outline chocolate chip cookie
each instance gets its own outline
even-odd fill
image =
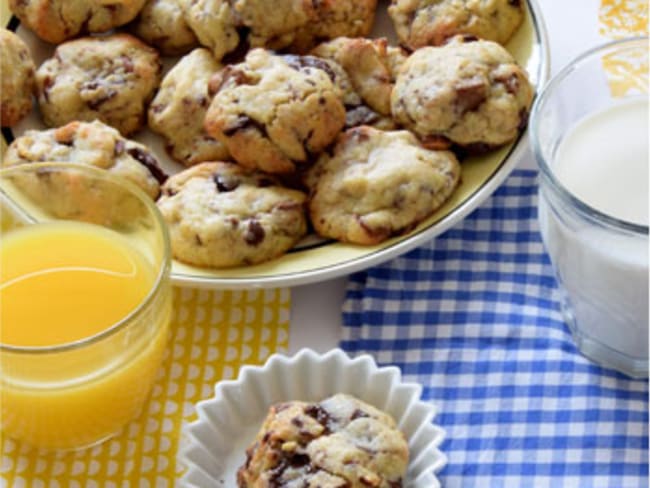
[[[481,40],[467,42],[466,38],[460,36],[444,46],[421,48],[409,57],[398,76],[391,99],[393,115],[398,123],[418,134],[425,144],[436,148],[450,141],[461,146],[472,148],[492,148],[514,140],[526,124],[534,92],[525,72],[505,48],[494,42]]]
[[[304,204],[307,196],[301,192],[282,187],[276,179],[264,173],[244,168],[234,163],[216,162],[205,162],[187,169],[169,178],[163,187],[158,206],[169,228],[173,255],[176,259],[196,266],[221,268],[260,263],[278,257],[294,246],[306,234],[307,228]]]
[[[188,52],[199,45],[198,40],[186,21],[182,4],[188,0],[148,0],[131,26],[131,31],[138,37],[150,45],[158,49],[161,54],[169,56],[184,54]]]
[[[297,30],[318,19],[314,2],[310,0],[278,0],[271,2],[267,0],[195,0],[186,3],[185,10],[186,20],[197,36],[202,45],[211,49],[217,60],[221,60],[226,54],[235,50],[240,44],[253,47],[266,47],[270,49],[280,49],[288,46],[294,41]]]
[[[160,81],[161,65],[157,51],[127,33],[101,37],[88,37],[66,42],[58,46],[53,57],[45,61],[37,70],[36,77],[39,104],[45,125],[56,127],[75,120],[90,121],[98,119],[116,128],[124,135],[128,135],[140,129],[143,125],[146,113],[146,106],[151,99]]]
[[[294,42],[288,47],[292,52],[305,54],[319,43],[340,37],[367,37],[372,29],[378,0],[319,0],[315,5],[317,20],[309,23],[296,31]]]
[[[212,78],[210,88],[215,95],[206,115],[205,126],[207,132],[225,144],[234,159],[242,165],[273,173],[290,173],[305,165],[333,141],[345,124],[345,111],[340,90],[333,84],[334,74],[328,72],[329,66],[318,58],[296,56],[282,57],[263,49],[254,49],[248,54],[244,63],[227,66]]]
[[[221,68],[220,64],[214,60],[210,51],[204,48],[197,48],[182,58],[178,62],[167,74],[163,80],[159,89],[148,110],[148,124],[151,129],[165,137],[167,151],[174,159],[187,166],[205,161],[226,160],[231,159],[228,151],[223,144],[206,133],[203,123],[211,98],[208,92],[208,82],[211,76]]]
[[[42,39],[48,42],[57,44],[82,34],[105,32],[129,22],[134,19],[147,0],[86,0],[82,1],[60,0],[9,0],[9,6],[12,12],[20,19],[21,23],[33,31]]]
[[[121,136],[118,131],[98,121],[90,122],[73,122],[59,128],[39,131],[35,130],[26,131],[23,135],[17,138],[9,145],[4,158],[3,165],[11,165],[49,161],[78,163],[92,165],[127,179],[136,184],[155,200],[159,196],[161,185],[167,177],[160,167],[154,154],[145,146]]]
[[[27,46],[15,33],[0,27],[0,49],[1,53],[0,60],[1,85],[0,94],[0,119],[2,127],[12,127],[32,110],[33,102],[33,94],[35,90],[35,66]]]
[[[414,50],[424,46],[437,46],[445,43],[447,39],[458,34],[469,34],[483,39],[490,40],[503,44],[509,40],[520,25],[524,16],[524,2],[517,0],[392,0],[388,12],[392,19],[400,41],[404,45]]]
[[[247,461],[238,471],[238,488],[293,486],[333,488],[401,488],[409,460],[408,446],[404,436],[398,429],[392,417],[376,408],[349,395],[337,394],[320,402],[312,403],[297,401],[282,403],[272,406],[255,440],[247,450]]]
[[[309,212],[314,229],[319,235],[347,242],[368,245],[377,244],[389,238],[409,231],[439,208],[450,197],[459,182],[460,166],[452,151],[434,151],[423,148],[414,135],[407,131],[381,131],[370,127],[362,126],[347,131],[340,136],[331,154],[324,154],[307,173],[305,182],[310,189]]]

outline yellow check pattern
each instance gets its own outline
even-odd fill
[[[189,289],[174,289],[175,308],[170,341],[163,364],[149,400],[140,418],[128,425],[120,435],[99,446],[77,453],[38,453],[5,438],[1,440],[0,485],[14,488],[62,487],[172,487],[183,470],[176,460],[182,424],[193,420],[195,403],[212,395],[217,381],[236,377],[242,364],[262,364],[271,353],[288,350],[290,292],[286,289],[251,291],[212,291]]]

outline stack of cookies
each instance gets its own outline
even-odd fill
[[[378,0],[131,0],[67,2],[63,0],[10,0],[10,7],[22,24],[48,43],[57,44],[52,55],[36,69],[26,45],[12,31],[0,30],[3,69],[1,110],[3,127],[13,127],[32,110],[33,94],[46,130],[24,131],[8,148],[3,165],[52,160],[92,164],[127,177],[155,199],[169,226],[174,258],[194,266],[221,268],[261,263],[282,256],[312,231],[322,238],[371,246],[410,231],[434,213],[454,192],[460,181],[462,155],[482,153],[514,141],[526,124],[534,92],[526,73],[503,46],[520,26],[526,9],[516,0],[393,0],[388,8],[400,45],[391,47],[385,39],[369,39]],[[161,155],[130,139],[148,129],[163,138],[169,157],[187,168],[168,178],[157,163]]]

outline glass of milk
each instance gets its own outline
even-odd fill
[[[581,352],[591,360],[634,377],[648,377],[648,277],[648,185],[649,179],[648,130],[648,38],[635,38],[612,42],[584,53],[559,72],[539,96],[531,113],[530,128],[531,145],[540,169],[539,218],[542,237],[558,279],[563,297],[562,309],[566,321]]]

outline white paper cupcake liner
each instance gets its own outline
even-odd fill
[[[236,381],[221,381],[216,385],[214,397],[197,403],[198,419],[184,427],[179,459],[186,468],[180,486],[205,488],[210,487],[236,488],[236,472],[246,459],[245,451],[257,433],[272,404],[291,400],[318,401],[337,393],[347,393],[392,415],[409,444],[410,462],[404,484],[405,488],[435,488],[440,486],[435,474],[446,465],[447,459],[438,448],[444,438],[444,431],[432,423],[436,412],[433,406],[420,400],[422,386],[412,383],[402,383],[399,369],[395,367],[378,367],[371,356],[364,355],[351,360],[340,348],[321,355],[305,348],[292,357],[274,354],[261,367],[243,366]]]

